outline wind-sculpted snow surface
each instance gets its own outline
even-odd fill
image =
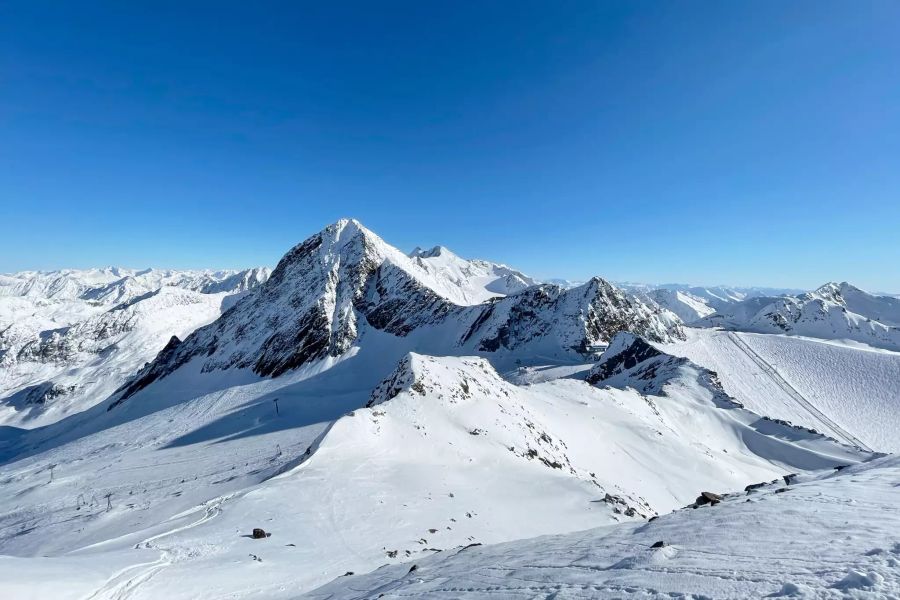
[[[900,300],[889,296],[874,296],[846,283],[829,283],[814,291],[796,296],[787,296],[776,298],[754,298],[721,308],[717,313],[696,321],[697,326],[720,327],[733,330],[763,333],[782,333],[826,339],[851,340],[891,350],[900,351]]]
[[[734,599],[755,598],[885,599],[900,596],[900,474],[900,459],[890,457],[841,470],[791,478],[789,485],[780,479],[750,491],[731,494],[716,505],[678,511],[648,523],[620,525],[564,535],[542,537],[489,546],[459,547],[403,564],[386,566],[366,575],[343,577],[303,597],[315,600],[426,598],[658,598],[662,597]]]
[[[173,352],[145,368],[121,394],[121,400],[196,358],[205,372],[232,368],[249,369],[262,376],[276,376],[320,358],[340,356],[350,350],[368,326],[402,338],[417,332],[431,340],[421,342],[435,352],[460,354],[468,352],[566,354],[570,359],[589,354],[592,348],[609,340],[618,331],[629,330],[657,341],[670,341],[684,336],[677,322],[599,278],[569,290],[547,285],[525,287],[522,291],[478,305],[461,305],[454,300],[466,296],[451,279],[443,279],[428,257],[408,257],[353,220],[342,220],[295,247],[280,261],[267,282],[208,327],[198,330]]]

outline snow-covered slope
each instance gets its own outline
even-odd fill
[[[646,293],[650,298],[662,307],[671,311],[679,317],[686,325],[715,312],[706,300],[685,291],[662,289],[658,289]]]
[[[343,577],[303,597],[317,600],[424,598],[687,598],[743,599],[748,598],[893,598],[900,595],[900,486],[900,458],[890,457],[842,470],[795,478],[788,484],[780,480],[749,492],[730,495],[717,505],[679,511],[645,524],[629,524],[564,535],[543,537],[490,546],[456,548],[399,565],[385,566],[370,574]]]
[[[543,281],[543,283],[551,284],[566,289],[577,287],[582,285],[587,282],[583,280],[573,280],[561,278],[551,278]]]
[[[685,357],[717,373],[725,390],[757,413],[807,426],[850,443],[858,443],[881,451],[900,452],[900,440],[895,432],[900,419],[900,353],[795,336],[743,333],[702,329],[686,329],[688,341],[664,346],[666,352]]]
[[[735,308],[736,305],[746,304],[750,306],[757,305],[763,297],[766,304],[781,296],[802,293],[802,290],[775,288],[751,287],[715,286],[708,287],[683,284],[647,284],[628,282],[616,282],[617,286],[627,291],[643,297],[676,315],[684,324],[692,324],[719,311],[746,311],[747,309]]]
[[[716,313],[698,321],[696,325],[722,327],[727,329],[765,333],[782,333],[827,339],[853,340],[874,346],[900,351],[900,301],[893,297],[868,294],[846,283],[828,283],[814,291],[796,296],[787,296],[776,298],[755,298],[722,308]]]
[[[429,250],[417,248],[408,255],[420,266],[431,272],[435,278],[447,279],[459,287],[459,295],[465,300],[464,304],[477,304],[494,297],[509,295],[518,292],[539,282],[507,266],[482,260],[471,260],[463,259],[444,247],[437,246]]]
[[[571,290],[545,285],[527,287],[520,292],[475,305],[466,305],[471,282],[464,278],[465,290],[426,260],[406,256],[354,220],[341,220],[296,246],[283,257],[267,282],[210,326],[202,328],[144,369],[120,395],[119,401],[195,359],[201,362],[203,373],[233,368],[248,369],[261,376],[276,376],[321,358],[338,357],[351,350],[368,328],[408,339],[407,348],[445,354],[492,353],[501,356],[534,354],[579,358],[610,339],[617,331],[628,330],[661,342],[684,337],[678,324],[662,315],[657,307],[647,305],[599,278]]]
[[[644,518],[688,504],[703,490],[727,491],[792,472],[855,463],[868,455],[803,430],[761,419],[728,399],[703,370],[683,360],[658,354],[638,360],[635,355],[646,343],[620,334],[602,359],[621,378],[599,378],[597,387],[573,378],[520,387],[503,380],[483,358],[409,355],[365,399],[357,387],[383,353],[368,346],[328,370],[303,369],[184,401],[170,398],[184,393],[185,372],[150,385],[118,410],[97,412],[81,422],[82,436],[58,424],[59,433],[35,431],[15,442],[20,448],[45,447],[7,465],[0,507],[0,553],[19,558],[0,559],[0,579],[9,590],[27,577],[36,593],[60,598],[112,597],[126,589],[133,598],[291,598],[348,571],[361,572],[472,543],[491,543]],[[645,381],[648,365],[655,369],[653,391],[634,389]],[[273,536],[263,541],[248,539],[252,527],[264,527]],[[392,336],[378,331],[379,342],[389,345]],[[630,375],[613,365],[630,363]],[[347,415],[329,424],[343,410]]]
[[[106,398],[160,351],[173,336],[185,337],[196,328],[217,319],[228,294],[203,294],[174,287],[163,287],[156,291],[62,327],[37,331],[12,325],[0,333],[0,423],[33,427],[57,420],[68,414],[85,409]]]
[[[20,273],[0,276],[0,423],[32,427],[48,423],[101,402],[160,351],[173,336],[185,337],[197,327],[211,322],[240,297],[266,280],[270,270],[261,268],[238,271],[181,271],[148,269],[143,271],[114,268]]]

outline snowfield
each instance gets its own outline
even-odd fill
[[[686,343],[664,345],[667,351],[687,358],[718,373],[725,390],[755,412],[810,427],[849,443],[858,443],[880,451],[893,452],[900,451],[900,438],[897,434],[897,426],[900,422],[900,353],[835,342],[790,336],[741,333],[701,329],[688,329]]]
[[[439,598],[698,598],[739,599],[748,598],[889,599],[900,595],[900,485],[900,460],[894,456],[843,470],[799,477],[788,484],[781,480],[750,493],[735,493],[717,505],[677,511],[648,523],[630,523],[565,535],[543,537],[489,546],[461,547],[400,565],[385,566],[370,574],[343,577],[303,597],[316,600],[387,599],[418,597]]]
[[[293,247],[274,269],[217,272],[104,269],[0,276],[0,599],[246,599],[412,597],[754,597],[774,594],[815,597],[887,597],[898,592],[898,462],[884,452],[898,449],[900,353],[830,340],[684,327],[685,317],[709,318],[713,298],[740,312],[751,291],[666,288],[628,292],[598,277],[568,288],[536,281],[509,267],[460,257],[443,247],[402,253],[354,220],[341,220]],[[894,305],[841,286],[817,298],[894,320]],[[704,491],[714,504],[690,509]]]
[[[701,370],[679,361],[654,383],[661,392],[643,396],[633,388],[597,387],[573,378],[519,387],[502,380],[484,359],[409,355],[363,400],[346,375],[378,359],[357,354],[326,370],[239,385],[186,402],[178,402],[179,376],[148,387],[119,409],[93,415],[83,426],[100,430],[59,445],[54,449],[9,464],[4,487],[12,494],[0,522],[0,552],[14,556],[59,556],[64,563],[82,555],[94,555],[100,564],[120,564],[122,554],[132,557],[127,579],[108,572],[105,579],[71,587],[70,596],[53,587],[35,589],[55,597],[78,597],[93,585],[100,598],[129,587],[133,598],[293,597],[348,571],[359,572],[471,543],[491,543],[650,517],[689,504],[701,490],[732,490],[788,473],[856,462],[869,455],[806,432],[763,420],[707,387]],[[246,536],[255,525],[273,532],[262,544]],[[47,444],[33,431],[20,444]],[[336,410],[356,408],[329,426]],[[187,585],[195,573],[203,573],[202,585]]]
[[[232,301],[233,296],[226,292],[206,294],[174,287],[163,287],[123,303],[97,310],[94,303],[85,304],[72,301],[57,301],[26,317],[19,313],[12,315],[13,322],[0,333],[0,424],[33,427],[47,424],[84,410],[109,396],[148,361],[152,360],[173,336],[184,338],[198,327],[213,322]],[[73,320],[65,324],[58,315],[57,302],[78,307]],[[51,326],[44,322],[48,318],[54,319]]]

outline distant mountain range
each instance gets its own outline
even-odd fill
[[[232,367],[249,368],[262,375],[277,375],[322,358],[342,356],[370,329],[413,340],[409,347],[436,353],[490,353],[519,364],[535,355],[562,358],[599,352],[617,330],[630,331],[659,342],[682,339],[682,325],[852,340],[890,349],[900,349],[900,298],[870,295],[848,284],[828,284],[808,294],[790,289],[691,286],[680,284],[612,284],[598,277],[586,282],[541,282],[505,265],[462,258],[442,246],[404,254],[355,221],[342,220],[293,248],[273,271],[264,267],[235,271],[100,268],[0,275],[0,398],[0,422],[41,424],[86,407],[123,385],[146,362],[139,376],[120,391],[121,399],[201,355],[205,371]],[[165,345],[166,353],[152,361]]]

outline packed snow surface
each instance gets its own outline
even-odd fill
[[[490,546],[463,546],[404,564],[385,566],[367,575],[342,577],[303,598],[323,600],[422,598],[700,598],[733,599],[753,598],[886,599],[900,596],[900,458],[890,457],[846,469],[795,478],[788,485],[780,479],[755,491],[732,494],[716,505],[677,511],[647,523],[631,523],[570,534],[541,537]]]
[[[879,451],[900,452],[900,437],[896,434],[900,420],[900,353],[843,343],[784,335],[769,335],[687,328],[687,342],[665,345],[666,351],[685,357],[718,373],[725,390],[757,413],[813,428],[851,444],[861,444]]]

